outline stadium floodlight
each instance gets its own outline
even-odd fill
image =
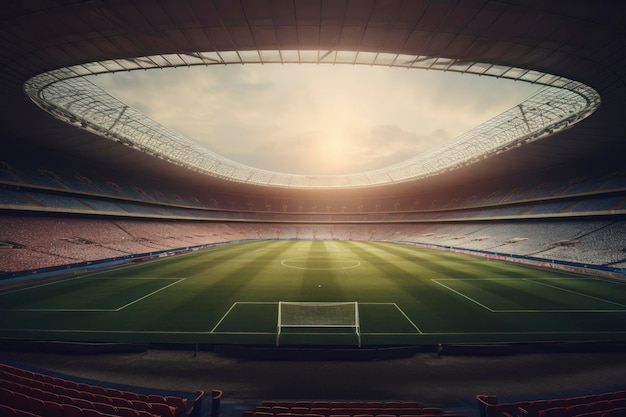
[[[486,158],[546,137],[570,127],[589,116],[600,106],[600,96],[593,88],[575,80],[534,70],[446,58],[362,51],[278,51],[226,51],[200,52],[189,54],[169,54],[104,61],[100,63],[86,63],[42,73],[26,81],[24,91],[34,103],[57,118],[103,137],[203,174],[236,182],[262,186],[304,189],[333,189],[362,188],[411,181],[432,176],[480,161]],[[388,167],[354,174],[332,175],[300,175],[269,171],[255,168],[230,160],[159,124],[137,110],[118,100],[89,81],[85,76],[124,71],[181,66],[239,64],[310,63],[385,66],[445,71],[495,77],[532,83],[544,87],[523,102],[437,148]]]
[[[280,345],[280,337],[284,328],[339,328],[352,329],[356,335],[359,347],[361,347],[361,339],[358,302],[288,302],[280,301],[278,307],[276,347]]]

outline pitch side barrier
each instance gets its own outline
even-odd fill
[[[622,268],[616,268],[600,265],[593,265],[568,261],[557,260],[521,255],[503,253],[481,250],[472,250],[445,245],[408,241],[396,241],[399,243],[425,247],[452,252],[484,257],[485,258],[522,264],[547,269],[555,269],[563,271],[620,280],[626,280],[626,269]]]
[[[50,267],[11,272],[0,273],[0,284],[26,281],[31,279],[56,278],[60,276],[64,276],[82,274],[132,263],[139,262],[192,252],[208,248],[254,240],[256,239],[242,239],[240,240],[228,241],[177,248],[138,254],[134,254],[112,258],[61,265]]]

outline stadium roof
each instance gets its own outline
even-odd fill
[[[424,1],[400,0],[340,1],[303,0],[189,2],[185,1],[131,2],[98,0],[92,1],[42,1],[35,4],[13,1],[1,13],[0,41],[2,45],[0,88],[3,94],[2,129],[6,136],[39,147],[43,146],[105,162],[111,166],[133,166],[146,172],[162,170],[168,163],[100,137],[94,133],[53,119],[29,102],[22,91],[23,84],[33,76],[65,67],[82,67],[91,62],[138,62],[140,57],[164,57],[162,65],[174,56],[201,59],[217,52],[227,52],[238,60],[279,51],[324,51],[335,56],[349,50],[353,57],[414,57],[425,65],[469,69],[478,62],[482,71],[496,70],[496,75],[504,75],[508,68],[535,74],[551,74],[583,83],[599,92],[602,104],[597,112],[576,126],[521,147],[516,147],[479,162],[472,158],[471,170],[492,175],[517,173],[556,165],[597,154],[623,152],[621,113],[625,102],[625,5],[616,1],[584,2],[560,1],[543,2],[515,1]],[[368,185],[407,180],[417,187],[423,175],[413,173],[386,181],[368,178],[354,184]],[[256,191],[261,183],[283,186],[294,180],[268,181],[250,176],[242,182]],[[232,182],[226,175],[210,181],[226,187]],[[322,186],[332,185],[324,178]]]

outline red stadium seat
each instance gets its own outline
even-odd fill
[[[105,394],[106,395],[107,395],[110,397],[117,397],[122,398],[124,397],[122,391],[119,390],[114,388],[104,388]]]
[[[603,417],[622,417],[626,416],[626,407],[621,407],[623,408],[614,408],[605,412],[602,416]]]
[[[592,403],[587,406],[586,413],[588,413],[598,411],[605,411],[611,408],[610,406],[610,402],[607,400],[603,400],[601,401],[597,401]]]
[[[0,403],[0,415],[8,417],[13,417],[15,414],[15,410],[11,407],[7,405],[4,405],[1,401]]]
[[[544,409],[539,411],[538,416],[541,417],[565,417],[566,415],[566,407],[552,407],[554,408],[550,408]]]
[[[123,397],[129,400],[137,400],[139,399],[138,394],[130,391],[122,391],[122,393]]]
[[[124,407],[117,407],[117,412],[120,417],[138,417],[139,415],[138,411],[135,410],[130,408]]]
[[[145,394],[141,393],[136,393],[137,399],[141,401],[148,402],[149,402],[149,396]]]
[[[61,404],[61,406],[63,410],[63,417],[81,417],[83,416],[81,408],[74,405],[65,404]]]
[[[102,413],[108,414],[112,414],[113,415],[117,413],[117,408],[114,406],[110,404],[100,403],[94,403],[94,408]]]
[[[17,410],[28,410],[28,408],[30,397],[24,394],[19,392],[15,392],[13,396],[13,398],[12,407],[16,409]]]
[[[132,408],[132,406],[131,402],[127,399],[119,397],[112,397],[112,404],[116,407]]]
[[[151,404],[152,408],[151,411],[152,413],[160,415],[162,417],[175,417],[181,414],[177,414],[177,409],[174,407],[170,407],[169,405],[160,403],[153,403],[155,404]]]
[[[71,397],[69,397],[65,395],[57,395],[57,402],[60,404],[66,404],[75,405],[75,399]]]
[[[151,404],[144,402],[146,401],[136,400],[130,400],[133,409],[147,411],[152,413],[153,410]]]
[[[60,401],[59,400],[59,396],[56,394],[52,392],[48,391],[42,391],[41,397],[40,398],[45,401],[56,402]]]
[[[27,408],[25,408],[26,410],[38,415],[45,415],[45,412],[46,408],[43,400],[37,398],[31,397],[29,399],[29,403]]]
[[[161,395],[151,394],[149,395],[148,396],[148,401],[146,402],[155,403],[166,403],[165,397]]]
[[[105,388],[97,385],[92,385],[91,388],[91,392],[93,392],[95,394],[103,395],[108,396],[108,394]]]
[[[165,396],[165,403],[176,408],[176,412],[179,413],[183,412],[184,413],[190,412],[193,407],[192,403],[190,408],[186,401],[179,397],[173,396]]]
[[[0,387],[0,404],[11,405],[14,403],[14,392],[8,389]]]
[[[74,400],[74,405],[83,409],[93,409],[95,404],[91,401],[81,398],[77,398],[75,399]]]
[[[92,393],[88,391],[84,391],[78,390],[80,398],[88,400],[92,402],[95,402],[96,400],[95,395]]]
[[[15,409],[14,412],[13,416],[18,417],[40,417],[40,416],[24,410]]]
[[[105,394],[93,393],[94,400],[92,401],[95,403],[101,403],[108,404],[112,404],[112,400],[111,397]]]
[[[610,401],[610,405],[611,409],[616,408],[625,408],[626,406],[626,398],[617,398]]]
[[[45,412],[42,414],[48,417],[63,417],[63,409],[61,405],[61,404],[55,402],[45,401],[44,402],[45,408]]]
[[[91,409],[84,409],[82,410],[83,414],[83,417],[102,417],[106,415],[97,410]]]

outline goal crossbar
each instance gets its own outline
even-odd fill
[[[288,302],[280,301],[278,305],[277,334],[276,345],[279,346],[281,332],[283,328],[352,328],[357,336],[359,348],[361,344],[358,302]]]

